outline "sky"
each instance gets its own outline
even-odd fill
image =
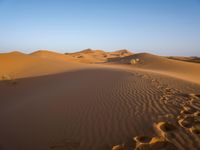
[[[134,52],[147,52],[162,55],[198,56],[200,56],[200,0],[0,0],[0,53],[18,50],[28,53],[40,49],[46,49],[61,52],[73,52],[88,48],[105,50],[110,51],[122,49],[128,49]]]

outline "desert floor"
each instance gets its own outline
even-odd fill
[[[152,150],[156,149],[171,150],[175,149],[192,150],[196,150],[200,149],[200,78],[199,74],[200,68],[200,64],[172,60],[158,56],[142,54],[131,56],[127,56],[115,62],[90,64],[77,62],[67,58],[70,62],[65,61],[63,56],[49,59],[40,58],[37,56],[27,56],[15,52],[10,54],[1,54],[0,59],[1,62],[0,66],[2,77],[0,84],[0,150],[7,150],[112,150],[130,150],[135,149],[140,150]],[[129,57],[139,58],[141,62],[135,65],[127,64],[123,62],[129,61]]]

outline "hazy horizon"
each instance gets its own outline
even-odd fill
[[[23,52],[28,53],[41,49],[57,51],[62,53],[79,51],[87,48],[104,50],[109,51],[113,51],[121,49],[127,49],[137,53],[142,52],[146,52],[161,55],[192,56],[200,56],[200,0],[170,0],[166,1],[150,0],[100,0],[102,1],[90,0],[65,1],[63,0],[55,1],[51,0],[47,1],[32,0],[28,1],[22,0],[17,1],[11,0],[0,0],[0,53],[8,52],[15,50],[19,50]]]
[[[71,50],[66,51],[56,50],[47,49],[43,49],[27,50],[14,50],[16,49],[3,51],[0,50],[0,55],[2,52],[2,54],[4,53],[19,52],[27,54],[30,54],[37,51],[46,51],[55,52],[63,54],[68,53],[80,52],[80,51],[89,49],[94,50],[102,50],[106,52],[114,52],[120,50],[127,50],[133,53],[133,54],[142,53],[147,53],[156,55],[165,56],[181,56],[185,57],[183,56],[188,57],[200,57],[200,54],[198,55],[199,54],[195,55],[187,55],[181,54],[175,55],[177,54],[172,55],[168,54],[164,54],[157,52],[153,50],[137,50],[123,49],[125,48],[119,49],[114,49],[110,50],[102,49],[85,48],[83,49],[77,50],[69,51]]]

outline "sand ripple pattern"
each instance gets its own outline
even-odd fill
[[[148,137],[161,136],[165,135],[157,129],[158,122],[167,122],[174,125],[177,129],[169,132],[174,134],[173,138],[165,137],[164,139],[175,145],[179,149],[200,149],[200,143],[198,133],[198,131],[194,125],[188,129],[183,128],[179,124],[181,118],[177,119],[186,103],[196,111],[191,115],[197,115],[200,108],[200,100],[197,94],[190,96],[181,89],[171,86],[171,79],[136,70],[130,71],[126,71],[118,69],[89,69],[43,77],[39,77],[19,80],[19,84],[14,87],[6,85],[0,84],[0,96],[2,100],[2,105],[0,111],[1,127],[0,132],[4,135],[9,135],[5,137],[0,136],[0,145],[4,145],[5,149],[19,149],[40,150],[50,149],[59,150],[63,149],[72,150],[103,150],[112,149],[113,145],[124,143],[129,145],[132,148],[136,148],[136,143],[133,143],[133,137],[146,135]],[[200,86],[190,85],[181,81],[175,81],[183,87],[188,86],[192,89]],[[12,141],[8,136],[12,135]],[[6,143],[12,143],[7,146]],[[20,97],[16,100],[14,99]]]

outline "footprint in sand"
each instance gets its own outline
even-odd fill
[[[198,116],[185,116],[185,117],[179,120],[178,121],[179,125],[184,128],[189,130],[191,133],[195,134],[200,135],[200,117]]]
[[[198,105],[200,101],[199,102],[200,95],[194,94],[188,94],[189,100],[184,104],[179,116],[177,117],[179,125],[192,133],[192,134],[197,135],[199,136],[200,134],[200,110],[199,112],[200,107]]]
[[[192,98],[200,98],[200,94],[189,93],[191,94],[188,95]]]
[[[165,122],[160,122],[156,124],[155,127],[158,132],[158,138],[157,136],[152,138],[147,136],[137,136],[132,139],[136,142],[136,150],[169,150],[177,150],[177,147],[173,144],[171,142],[170,143],[168,139],[169,135],[170,137],[173,135],[171,135],[176,129],[176,128],[173,124]]]
[[[137,145],[148,143],[150,142],[152,138],[147,136],[137,136],[132,139],[136,142],[136,146]]]
[[[196,111],[194,114],[194,116],[199,116],[200,118],[200,111]]]
[[[151,137],[145,136],[137,136],[133,138],[133,140],[136,144],[136,149],[140,147],[142,146],[140,145],[144,145],[149,144],[149,142],[153,139]]]
[[[120,145],[116,145],[112,147],[112,150],[124,150],[125,144],[118,144]]]
[[[170,88],[168,86],[164,86],[166,87],[163,87],[163,94],[160,98],[160,101],[161,99],[164,103],[165,104],[175,104],[176,106],[176,102],[172,100],[175,98],[176,98],[179,93],[180,92],[176,89]]]
[[[129,137],[126,139],[125,138],[122,144],[119,144],[112,147],[112,150],[133,150],[134,147],[135,149],[136,143],[136,142],[131,139],[133,138]],[[110,145],[108,149],[109,150],[111,150]],[[98,149],[101,150],[105,150],[103,149]],[[95,148],[94,150],[96,150]]]
[[[183,118],[180,118],[178,121],[179,125],[182,127],[187,129],[192,127],[194,123],[194,118],[190,116],[183,116]]]
[[[172,124],[167,122],[160,122],[155,125],[155,129],[157,130],[159,135],[164,138],[168,139],[169,138],[174,138],[175,137],[174,132],[177,128]]]
[[[185,105],[184,107],[183,105],[183,108],[180,113],[181,114],[186,115],[190,115],[196,112],[197,110],[193,107]]]
[[[190,132],[196,135],[199,135],[200,137],[200,124],[192,126],[189,130]]]
[[[165,139],[158,137],[154,137],[147,143],[142,143],[138,145],[137,144],[136,150],[163,150],[161,149],[166,150],[177,150],[176,146],[168,141],[165,140]]]

